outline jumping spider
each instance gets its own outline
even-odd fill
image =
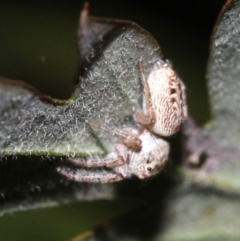
[[[93,127],[109,132],[109,134],[120,137],[123,141],[114,145],[113,151],[103,158],[99,157],[79,158],[68,158],[67,160],[76,166],[82,167],[74,169],[69,167],[63,166],[57,168],[57,171],[71,180],[79,182],[96,182],[107,183],[119,181],[135,175],[142,179],[155,175],[162,169],[167,161],[169,152],[169,143],[164,138],[176,133],[187,116],[187,111],[185,91],[185,86],[172,69],[170,64],[159,60],[154,66],[147,80],[145,76],[142,63],[139,61],[139,67],[142,83],[144,90],[143,107],[143,111],[137,111],[134,116],[136,122],[139,126],[139,130],[130,129],[124,129],[120,131],[109,129],[99,124],[88,123]],[[105,167],[100,169],[98,167]]]

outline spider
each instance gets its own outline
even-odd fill
[[[111,135],[120,137],[122,141],[114,145],[113,149],[106,157],[90,157],[85,159],[76,157],[67,159],[68,162],[73,163],[76,168],[63,166],[57,167],[57,171],[71,180],[79,182],[108,183],[119,181],[134,175],[141,179],[145,179],[158,173],[164,166],[168,160],[169,148],[169,143],[164,139],[180,130],[181,123],[187,118],[187,109],[185,91],[185,86],[172,69],[170,64],[159,59],[155,64],[147,79],[146,79],[143,66],[140,61],[138,66],[141,76],[142,83],[144,91],[143,102],[143,110],[137,111],[134,115],[134,119],[139,126],[139,130],[135,130],[130,128],[121,130],[113,130],[98,124],[88,123],[93,127],[106,131]]]

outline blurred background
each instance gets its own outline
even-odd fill
[[[84,1],[66,1],[60,2],[55,0],[41,1],[11,1],[1,0],[0,5],[0,75],[6,77],[25,81],[38,89],[45,94],[57,98],[68,99],[72,92],[74,79],[78,64],[78,57],[76,36],[79,14]],[[187,86],[189,112],[199,124],[204,125],[210,118],[209,106],[206,83],[206,71],[211,33],[219,12],[226,0],[168,0],[128,1],[107,0],[103,1],[91,0],[90,5],[90,15],[94,16],[129,20],[135,22],[148,31],[157,39],[161,46],[165,57],[169,59],[180,76]],[[123,199],[114,201],[104,201],[75,203],[52,208],[33,210],[4,215],[0,220],[0,241],[23,240],[53,240],[63,240],[84,231],[88,230],[112,217],[118,216],[136,207],[136,203],[130,200]]]

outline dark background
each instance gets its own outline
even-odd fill
[[[31,1],[11,1],[1,0],[0,5],[0,75],[11,78],[23,80],[34,86],[45,94],[58,98],[68,99],[72,92],[73,87],[72,83],[76,72],[78,59],[76,37],[79,13],[84,1],[67,1],[61,2],[52,0],[39,2]],[[126,1],[118,1],[114,0],[98,1],[90,1],[90,15],[103,17],[132,20],[147,30],[159,41],[165,57],[169,59],[187,86],[189,112],[193,115],[199,124],[206,124],[210,117],[209,104],[207,96],[206,75],[206,70],[211,33],[218,14],[225,1],[221,0],[175,0]],[[123,200],[108,202],[77,203],[56,208],[42,209],[5,215],[0,220],[0,240],[63,240],[85,230],[89,229],[108,218],[121,214],[134,207],[134,202]]]

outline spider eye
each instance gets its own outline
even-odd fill
[[[150,157],[149,157],[146,162],[148,164],[150,164],[152,161]]]
[[[147,168],[148,171],[152,171],[152,168],[150,167]]]

